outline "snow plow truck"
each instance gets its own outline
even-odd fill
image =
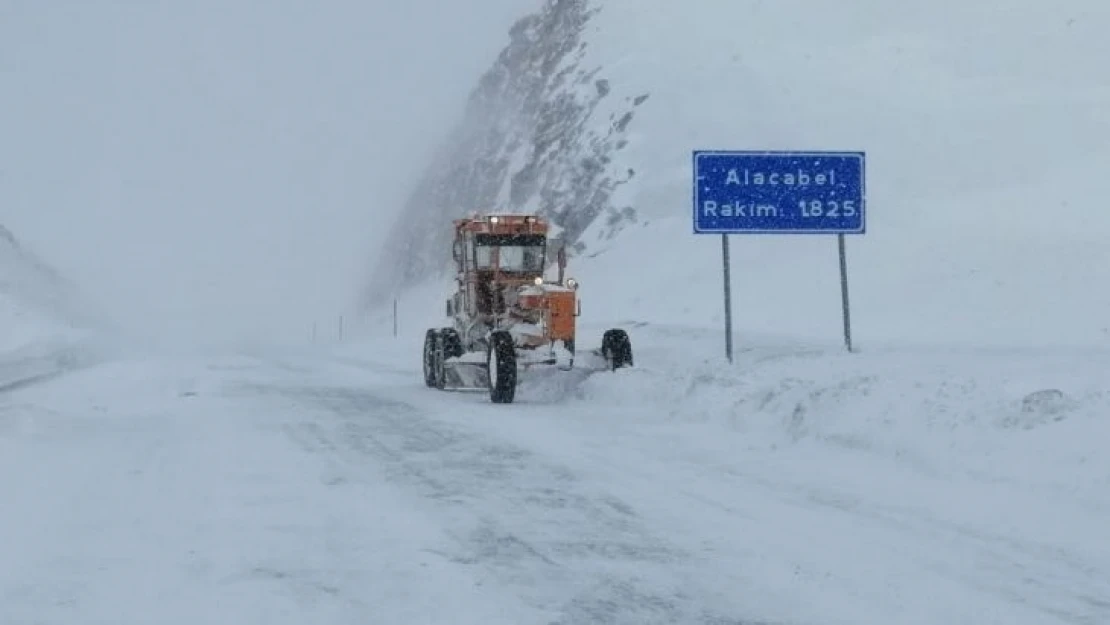
[[[547,281],[549,223],[538,215],[490,214],[455,220],[452,254],[456,270],[455,287],[446,304],[447,327],[427,329],[423,347],[423,373],[426,386],[441,390],[487,390],[493,403],[513,403],[520,373],[537,369],[611,371],[634,365],[630,338],[624,329],[607,329],[597,350],[579,351],[576,342],[576,321],[582,310],[577,296],[578,282],[566,277],[566,251],[561,245],[557,253],[558,278]]]

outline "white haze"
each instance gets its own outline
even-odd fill
[[[416,0],[401,2],[260,0],[168,2],[6,0],[0,8],[0,222],[87,290],[124,325],[151,337],[207,342],[226,339],[307,338],[315,321],[330,324],[349,311],[383,233],[432,150],[456,118],[470,89],[504,44],[510,23],[538,5],[538,0],[485,0],[475,3]]]

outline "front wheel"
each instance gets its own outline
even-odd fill
[[[517,366],[515,345],[511,335],[507,332],[498,331],[491,334],[487,354],[487,365],[490,395],[492,403],[513,403],[517,382]]]
[[[633,365],[633,354],[630,340],[626,331],[619,329],[612,329],[604,332],[602,343],[602,352],[611,371]]]

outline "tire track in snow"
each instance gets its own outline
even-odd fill
[[[1110,603],[1105,598],[1110,585],[1097,557],[1068,546],[1022,538],[1002,528],[992,532],[970,522],[947,519],[931,511],[927,505],[915,506],[886,503],[859,493],[799,481],[777,472],[774,466],[739,469],[709,463],[685,474],[680,466],[670,477],[685,485],[673,491],[677,508],[685,508],[684,501],[730,518],[751,514],[735,501],[761,501],[790,506],[780,515],[806,518],[821,510],[835,514],[829,519],[848,519],[877,544],[887,544],[892,549],[908,548],[913,565],[922,572],[964,586],[1045,619],[1077,625],[1105,624]],[[623,458],[609,467],[615,471],[642,463],[644,459]],[[963,561],[949,561],[954,553],[975,561],[972,566]],[[714,522],[700,519],[705,527],[712,527]],[[652,473],[636,479],[654,480]]]
[[[548,462],[528,450],[429,417],[412,405],[378,396],[371,390],[341,387],[283,387],[256,388],[264,394],[279,395],[323,409],[319,419],[286,424],[289,435],[307,450],[341,457],[346,471],[354,472],[367,463],[386,467],[388,479],[421,496],[442,520],[451,544],[435,554],[459,564],[475,567],[478,580],[490,576],[529,603],[552,614],[547,625],[666,623],[670,624],[757,625],[753,621],[720,613],[730,599],[702,592],[696,580],[705,578],[704,567],[695,557],[647,531],[631,507],[605,492],[594,492],[568,468]]]
[[[999,571],[999,575],[987,577],[970,574],[938,562],[922,564],[940,575],[956,579],[962,583],[1015,604],[1022,605],[1062,622],[1086,625],[1105,623],[1110,603],[1103,598],[1109,588],[1105,572],[1099,570],[1097,562],[1062,546],[1022,539],[1000,531],[992,533],[975,526],[941,518],[922,508],[911,508],[865,500],[847,493],[834,493],[781,480],[769,480],[748,474],[739,475],[729,469],[720,469],[718,475],[741,480],[749,487],[757,485],[783,499],[840,511],[880,527],[944,544],[959,544],[962,552],[975,555],[984,569]],[[1012,571],[1029,571],[1027,575],[1015,578]]]

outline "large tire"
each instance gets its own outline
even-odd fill
[[[434,360],[435,354],[435,348],[439,333],[437,330],[429,329],[426,334],[423,348],[422,357],[424,380],[427,387],[431,388],[436,386],[435,369],[435,364]]]
[[[633,354],[630,340],[626,331],[619,329],[610,329],[604,333],[602,343],[602,353],[605,358],[610,371],[633,366]]]
[[[436,335],[434,343],[432,361],[433,367],[434,388],[441,390],[445,390],[447,378],[445,361],[447,357],[445,350],[446,338],[443,331],[439,331]]]
[[[511,335],[503,330],[491,333],[487,353],[487,361],[490,397],[492,403],[510,403],[514,402],[518,371],[515,345]]]

